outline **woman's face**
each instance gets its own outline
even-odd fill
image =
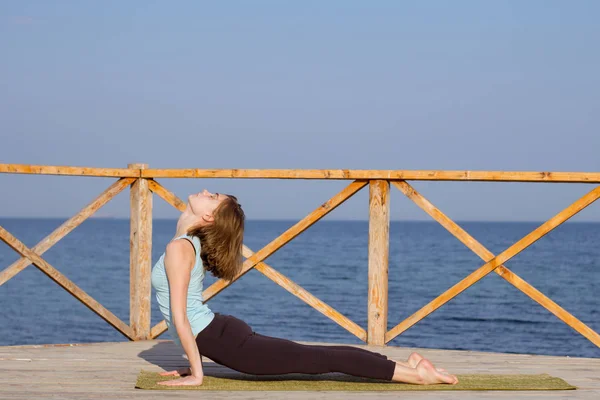
[[[227,196],[219,193],[211,193],[205,189],[198,193],[190,195],[188,198],[189,207],[193,214],[207,222],[212,221],[214,211]]]

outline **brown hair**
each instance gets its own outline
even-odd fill
[[[211,272],[215,277],[224,279],[230,281],[240,273],[242,266],[242,251],[245,215],[236,197],[231,195],[225,195],[227,196],[214,211],[214,222],[204,226],[194,227],[189,230],[187,234],[199,237],[201,244],[200,256],[206,270]]]

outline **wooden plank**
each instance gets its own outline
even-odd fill
[[[19,164],[0,164],[0,173],[20,174],[65,175],[107,177],[179,178],[231,178],[254,179],[326,179],[349,180],[423,180],[446,181],[492,181],[515,182],[543,182],[600,183],[600,172],[594,172],[498,171],[440,170],[359,170],[341,169],[319,170],[297,169],[147,169],[143,170],[124,168],[101,168],[62,166],[54,166]]]
[[[6,230],[0,226],[0,239],[22,256],[27,258],[37,267],[50,278],[94,312],[125,336],[131,340],[133,333],[132,329],[99,303],[48,263]]]
[[[549,311],[572,328],[581,334],[597,346],[600,347],[600,335],[592,329],[565,310],[534,287],[521,278],[516,274],[501,264],[494,272],[495,272]],[[394,182],[394,185],[428,214],[482,259],[486,262],[490,261],[494,258],[494,254],[469,234],[461,227],[448,217],[411,186],[407,182]]]
[[[152,236],[152,193],[149,189],[148,179],[140,178],[131,185],[130,200],[131,217],[130,222],[130,324],[133,331],[133,340],[145,340],[151,337],[150,321],[151,317],[151,258]],[[147,164],[128,164],[129,169],[145,169]]]
[[[506,267],[500,266],[497,270],[498,274],[541,305],[566,324],[586,338],[598,347],[600,347],[600,335],[581,321],[546,296],[534,287]]]
[[[152,179],[148,180],[149,188],[152,191],[168,203],[181,212],[185,211],[186,203],[179,199],[176,195],[165,188],[162,185]]]
[[[253,255],[244,261],[241,273],[230,282],[221,279],[217,281],[203,292],[205,301],[209,300],[245,274],[257,264],[271,255],[333,210],[365,186],[367,185],[367,181],[355,181],[316,209],[303,219],[287,230],[282,234]]]
[[[388,270],[389,248],[389,226],[390,222],[389,209],[389,182],[382,180],[370,181],[369,187],[370,191],[369,204],[368,279],[368,319],[367,340],[368,344],[384,346],[387,328],[388,306]]]
[[[158,323],[153,327],[151,328],[150,333],[150,339],[155,339],[162,334],[168,330],[168,327],[165,320],[162,320],[162,321]]]
[[[93,201],[47,236],[31,249],[37,254],[42,255],[49,249],[64,237],[117,195],[133,182],[134,178],[122,178],[114,183],[101,194]],[[0,286],[1,286],[32,263],[28,259],[23,257],[6,268],[0,275]]]
[[[348,180],[416,180],[449,181],[488,181],[511,182],[557,182],[600,183],[600,172],[546,172],[524,171],[475,171],[413,170],[354,170],[342,169],[320,170],[298,169],[147,169],[142,171],[142,177],[151,178],[228,178],[251,179],[325,179]]]
[[[163,391],[133,389],[139,370],[161,371],[187,365],[187,361],[183,359],[181,350],[170,342],[162,341],[139,341],[122,343],[99,343],[71,346],[45,346],[37,348],[30,346],[0,347],[0,396],[3,400],[45,398],[76,399],[164,399],[167,394]],[[406,348],[391,346],[381,347],[353,346],[376,351],[393,360],[405,360],[412,351],[417,351],[440,367],[457,374],[530,374],[545,373],[565,379],[568,383],[578,386],[578,391],[502,391],[488,392],[474,391],[446,392],[442,394],[438,391],[410,392],[404,397],[424,399],[503,399],[526,398],[537,399],[560,398],[597,400],[600,396],[600,381],[597,377],[600,366],[600,359],[574,357],[492,353],[488,352]],[[229,400],[303,399],[307,398],[340,400],[398,398],[399,393],[365,392],[237,392],[206,392],[205,398],[225,397]],[[204,358],[204,370],[207,376],[219,376],[243,379],[241,374]],[[199,399],[199,392],[192,390],[181,390],[167,395],[179,399]],[[32,385],[31,376],[39,377],[39,381]],[[322,345],[327,343],[300,342],[309,345]]]
[[[135,178],[140,176],[140,171],[136,169],[114,168],[98,168],[82,167],[60,166],[28,165],[22,164],[0,164],[0,173],[17,174],[55,175],[85,176],[100,177],[113,177],[122,178],[131,177]]]
[[[306,290],[282,274],[271,267],[263,263],[258,263],[255,268],[265,275],[268,278],[292,294],[300,299],[313,308],[320,312],[357,337],[362,341],[366,341],[367,337],[366,331],[354,322]],[[251,257],[253,253],[251,252],[245,257]]]
[[[386,335],[386,342],[391,340],[430,314],[489,273],[497,268],[528,247],[595,201],[600,195],[600,186],[591,191],[511,246],[500,254],[489,261],[456,284],[389,331]]]

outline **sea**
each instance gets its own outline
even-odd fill
[[[600,357],[600,349],[495,273],[491,273],[390,342],[392,346],[584,357]],[[267,263],[364,328],[367,323],[368,262],[368,221],[343,221],[326,220],[318,222],[267,259]],[[390,225],[388,329],[392,328],[483,264],[481,259],[435,222],[392,221]],[[0,345],[50,344],[127,341],[127,339],[34,266],[30,266],[0,287]],[[594,330],[600,333],[600,223],[567,222],[507,262],[506,266]],[[96,218],[86,221],[43,255],[44,259],[125,322],[129,323],[129,219]],[[246,321],[257,333],[300,341],[354,344],[362,343],[359,339],[255,270],[251,271],[207,303],[216,312],[233,315]],[[534,222],[465,222],[459,224],[493,253],[498,254],[541,224]],[[0,225],[31,248],[62,223],[60,219],[0,218]],[[247,220],[244,242],[255,252],[293,225],[295,221],[269,221]],[[152,259],[155,263],[174,234],[176,220],[153,220]],[[0,269],[4,269],[20,257],[10,248],[0,241]],[[161,320],[153,293],[151,316],[153,326]],[[205,287],[216,280],[208,276]],[[159,338],[169,339],[167,332]]]

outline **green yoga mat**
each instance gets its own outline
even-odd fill
[[[416,385],[378,381],[336,374],[331,374],[315,376],[308,375],[256,376],[240,374],[235,376],[221,377],[205,376],[202,386],[168,386],[158,385],[157,382],[174,379],[178,377],[164,377],[155,372],[141,370],[135,387],[140,389],[161,390],[202,390],[225,391],[416,391],[465,390],[571,390],[576,388],[563,380],[546,374],[530,375],[494,375],[488,374],[466,375],[458,375],[459,383],[455,385]]]

